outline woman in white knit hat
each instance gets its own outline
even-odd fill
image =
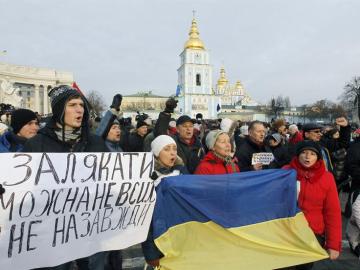
[[[182,174],[189,174],[182,160],[177,154],[177,147],[176,143],[173,138],[167,135],[160,135],[153,140],[151,144],[151,151],[153,152],[155,159],[155,170],[151,177],[155,182],[155,187],[159,185],[161,181],[164,177],[175,176]],[[152,234],[152,228],[153,224],[152,223],[146,241],[142,243],[142,247],[144,256],[147,263],[148,264],[154,267],[158,267],[160,258],[164,255],[158,250],[154,242]]]
[[[195,171],[195,174],[227,174],[240,172],[236,159],[232,158],[230,138],[226,131],[219,130],[211,130],[206,137],[206,144],[209,150],[209,151],[201,161]]]

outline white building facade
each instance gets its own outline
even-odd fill
[[[179,109],[178,113],[188,115],[194,118],[196,113],[202,113],[205,118],[217,118],[217,106],[220,105],[219,96],[215,95],[213,91],[212,79],[212,67],[210,64],[209,54],[205,48],[204,44],[200,39],[196,20],[193,18],[191,28],[189,34],[189,39],[185,44],[183,52],[180,55],[181,64],[178,70],[178,86],[180,90],[178,107]]]
[[[45,115],[51,113],[51,108],[48,93],[50,89],[58,85],[72,85],[74,81],[73,74],[69,72],[64,72],[51,69],[16,65],[5,63],[0,63],[0,103],[10,104],[17,108],[24,108],[32,110],[40,114]]]

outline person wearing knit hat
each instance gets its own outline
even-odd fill
[[[175,140],[171,137],[167,135],[158,135],[151,143],[151,150],[154,155],[155,161],[154,171],[150,178],[154,180],[155,189],[162,181],[166,181],[165,177],[176,176],[182,174],[189,174],[182,160],[177,154],[177,146]],[[153,235],[153,228],[154,224],[151,223],[148,235],[146,241],[142,243],[142,248],[145,259],[148,264],[155,268],[159,266],[159,260],[164,256],[161,252],[156,246],[154,242]]]
[[[53,115],[42,129],[40,129],[37,135],[31,138],[25,143],[23,152],[55,152],[59,153],[80,152],[109,152],[103,139],[90,133],[88,124],[89,116],[88,105],[85,97],[75,89],[68,86],[62,85],[52,89],[49,93]],[[104,264],[106,254],[101,252],[79,260],[85,265],[89,265],[89,270],[105,269],[103,267],[95,268],[97,266]],[[61,265],[48,268],[46,269],[70,269],[71,262],[67,262]],[[91,266],[89,263],[91,260]]]
[[[11,129],[3,134],[0,138],[0,152],[19,152],[23,150],[23,147],[26,141],[27,140],[33,137],[38,133],[39,127],[38,120],[36,115],[33,111],[26,109],[18,109],[13,112],[11,117],[11,121],[10,125]]]
[[[125,147],[124,150],[128,152],[143,152],[144,150],[144,140],[147,135],[148,135],[148,124],[145,120],[147,119],[141,117],[137,120],[136,129],[131,132],[130,133],[128,137],[128,143]]]
[[[328,252],[330,260],[336,260],[339,256],[342,244],[342,225],[340,204],[336,185],[333,174],[328,172],[321,157],[321,149],[318,143],[311,141],[302,141],[297,145],[296,156],[291,160],[290,164],[282,168],[287,169],[292,169],[296,171],[296,176],[300,189],[298,195],[298,206],[304,214],[308,224],[316,236],[320,244]],[[307,264],[295,269],[312,269],[312,264]]]
[[[227,132],[220,130],[212,130],[207,134],[206,139],[206,145],[210,151],[209,151],[201,161],[195,171],[195,174],[227,174],[240,172],[236,159],[232,158],[231,153],[231,147],[230,138]]]

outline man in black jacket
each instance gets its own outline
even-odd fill
[[[264,124],[259,121],[252,121],[249,126],[249,134],[244,140],[240,147],[236,148],[235,156],[238,160],[238,164],[241,172],[246,171],[261,170],[267,168],[261,163],[252,164],[253,155],[259,153],[270,152],[270,150],[266,149],[264,145],[264,141],[266,133]]]
[[[39,131],[37,135],[28,140],[25,144],[23,151],[26,152],[109,152],[104,142],[100,137],[90,134],[88,123],[89,117],[89,112],[86,99],[75,89],[65,85],[61,85],[52,89],[49,94],[53,115],[50,121]],[[105,254],[101,252],[88,257],[77,260],[78,270],[103,270],[105,263]],[[48,270],[70,270],[71,261],[60,266],[44,268]]]

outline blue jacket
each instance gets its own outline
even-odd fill
[[[11,131],[6,131],[0,138],[0,153],[15,152],[20,152],[22,151],[24,146],[25,140],[23,141],[19,140],[19,138]],[[11,149],[11,148],[13,144],[13,149]]]

